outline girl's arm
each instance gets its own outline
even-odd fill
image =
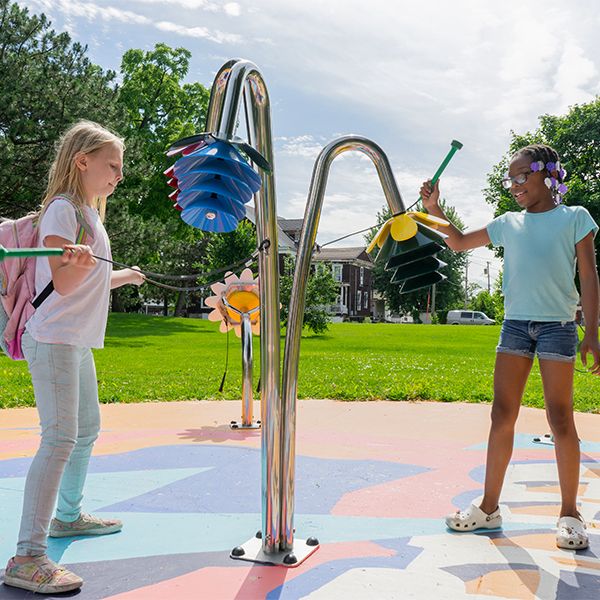
[[[59,236],[47,236],[44,240],[44,246],[52,248],[63,248],[67,251],[61,256],[53,257],[48,257],[54,288],[60,295],[67,295],[73,292],[87,276],[92,268],[96,265],[96,261],[89,246],[73,244],[68,240]]]
[[[442,231],[449,236],[445,241],[446,245],[453,250],[458,251],[463,251],[487,245],[491,243],[486,227],[464,233],[450,223],[449,227],[444,227]],[[424,208],[432,215],[443,219],[448,220],[439,205],[439,179],[433,188],[429,181],[423,183],[420,192]]]
[[[145,282],[146,278],[139,270],[139,267],[133,266],[135,267],[118,270],[112,270],[111,277],[110,288],[113,289],[129,284],[137,285],[137,286],[141,285]]]
[[[576,251],[581,290],[581,303],[585,319],[585,334],[580,347],[581,361],[586,365],[588,353],[591,353],[594,361],[589,370],[596,374],[600,374],[600,346],[598,338],[599,312],[599,284],[596,266],[593,234],[591,232],[576,244]]]

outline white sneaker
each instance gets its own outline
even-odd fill
[[[556,543],[559,548],[574,550],[579,550],[587,548],[589,543],[585,522],[581,519],[569,516],[559,518],[557,525]]]
[[[473,531],[479,529],[495,529],[502,526],[502,518],[499,507],[489,515],[473,504],[464,511],[459,511],[446,517],[446,523],[449,528],[458,531]]]

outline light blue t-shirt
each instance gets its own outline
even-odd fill
[[[553,209],[542,213],[520,212],[506,212],[487,225],[487,231],[493,245],[504,247],[503,291],[505,298],[505,319],[545,321],[574,321],[579,296],[574,282],[575,274],[576,250],[575,245],[591,232],[596,233],[599,227],[584,207],[559,205]]]

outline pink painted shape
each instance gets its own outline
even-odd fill
[[[351,492],[344,495],[332,509],[334,515],[404,518],[439,518],[456,509],[451,500],[461,493],[482,486],[468,475],[471,470],[483,464],[486,455],[479,450],[468,454],[458,446],[451,447],[447,444],[439,444],[446,447],[420,447],[417,458],[414,449],[401,449],[398,456],[405,462],[424,466],[433,470],[420,474]]]
[[[265,597],[269,592],[318,566],[332,561],[352,558],[393,556],[396,552],[371,542],[346,542],[337,544],[327,544],[320,547],[317,552],[296,568],[290,569],[284,567],[264,566],[232,560],[232,567],[208,567],[152,585],[109,597],[105,600],[163,600],[167,598],[201,598],[237,600],[256,600]]]
[[[333,515],[403,518],[440,518],[460,507],[456,507],[452,502],[453,498],[464,492],[482,487],[482,484],[472,479],[468,474],[475,468],[485,464],[486,450],[465,451],[461,445],[441,441],[437,444],[429,444],[417,445],[399,441],[395,446],[396,459],[406,463],[424,466],[432,470],[424,473],[351,492],[343,496],[332,509]],[[512,461],[554,460],[554,448],[514,450]]]

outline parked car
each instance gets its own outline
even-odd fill
[[[447,313],[447,324],[457,325],[461,324],[472,325],[491,325],[495,324],[495,321],[489,318],[485,313],[478,311],[452,310]]]

